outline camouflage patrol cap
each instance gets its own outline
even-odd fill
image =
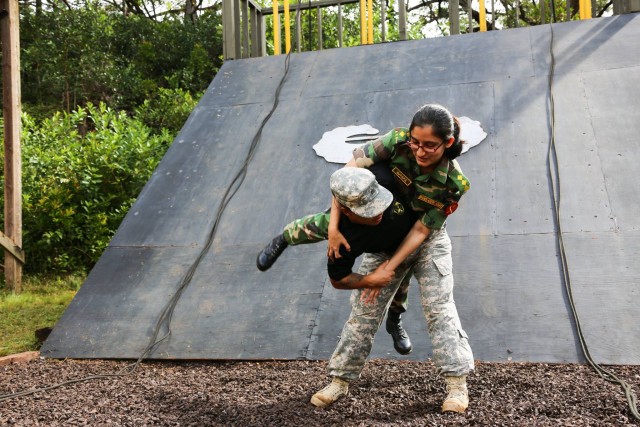
[[[385,188],[378,184],[372,172],[365,168],[351,167],[345,167],[333,173],[330,179],[330,185],[331,191],[338,202],[342,205],[348,208],[357,215],[364,218],[372,218],[382,213],[393,202],[393,195]]]

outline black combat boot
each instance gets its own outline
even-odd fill
[[[395,350],[402,355],[408,355],[412,350],[412,345],[409,337],[403,327],[400,313],[389,310],[387,315],[386,328],[387,332],[392,335]]]
[[[281,254],[285,250],[288,245],[282,233],[273,239],[258,255],[257,260],[257,268],[261,271],[265,271],[269,269]]]

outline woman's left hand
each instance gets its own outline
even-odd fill
[[[360,301],[364,303],[365,304],[371,304],[375,303],[376,300],[383,288],[381,287],[378,287],[374,288],[366,288],[362,291],[360,299]]]

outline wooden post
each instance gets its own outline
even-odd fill
[[[322,13],[322,9],[319,7],[317,7],[317,15],[318,35],[318,50],[322,50],[323,48],[323,42],[322,19],[323,21]]]
[[[239,59],[239,50],[236,49],[236,40],[238,37],[236,33],[240,29],[235,27],[235,15],[237,12],[235,9],[235,4],[234,0],[223,0],[222,4],[223,20],[223,55],[225,60],[232,59],[230,60]]]
[[[449,9],[450,31],[450,35],[455,35],[460,34],[459,6],[459,0],[450,0],[448,5]]]
[[[279,55],[281,52],[280,29],[279,16],[278,6],[279,4],[277,0],[273,0],[273,5],[272,3],[273,11],[273,29],[274,51],[274,55]]]
[[[381,8],[380,12],[381,18],[381,41],[384,42],[386,41],[386,2],[382,1],[381,4]]]
[[[491,30],[495,30],[495,5],[494,0],[491,0],[492,22],[491,20]]]
[[[259,54],[260,50],[259,46],[258,17],[258,10],[252,5],[250,10],[251,30],[251,57],[256,57],[263,56]]]
[[[343,46],[343,22],[342,9],[342,5],[339,0],[338,5],[338,44],[341,49]]]
[[[374,43],[373,32],[373,0],[367,0],[367,40],[368,44],[372,44]]]
[[[360,21],[361,27],[360,25],[361,33],[361,45],[363,45],[367,44],[366,18],[366,0],[360,0]]]
[[[406,40],[406,11],[405,4],[404,0],[399,0],[398,2],[399,20],[399,39],[402,40]]]
[[[291,50],[291,46],[290,23],[290,19],[289,0],[284,0],[284,12],[283,16],[284,16],[285,39],[285,53],[289,53]]]
[[[250,24],[249,15],[249,0],[240,0],[240,7],[242,34],[241,49],[240,58],[246,58],[250,57],[249,46],[249,22]]]
[[[2,9],[0,17],[2,48],[4,141],[5,158],[4,163],[5,188],[4,195],[5,235],[20,249],[22,245],[22,212],[21,195],[22,191],[21,172],[21,148],[20,144],[21,128],[20,56],[19,47],[19,17],[17,0],[2,0]],[[6,284],[16,292],[20,292],[22,288],[22,265],[20,261],[5,249],[5,276]]]
[[[237,55],[232,59],[238,59],[242,57],[241,48],[241,11],[240,0],[232,0],[233,4],[233,18],[234,38],[234,48]]]
[[[301,51],[301,13],[299,13],[299,5],[296,14],[296,40],[297,52],[300,53]]]

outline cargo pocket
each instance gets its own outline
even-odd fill
[[[468,340],[468,336],[464,330],[460,328],[457,328],[460,340],[461,339],[463,339]]]
[[[451,257],[447,256],[443,256],[443,257],[434,258],[433,261],[441,275],[446,276],[452,273],[452,261]]]

